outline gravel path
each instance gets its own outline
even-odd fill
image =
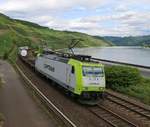
[[[56,125],[54,120],[49,118],[42,110],[34,101],[28,93],[24,87],[23,82],[21,81],[19,76],[11,66],[10,64],[5,61],[0,60],[0,72],[3,76],[5,83],[1,89],[0,90],[0,112],[4,114],[5,118],[5,122],[4,127],[55,127]]]

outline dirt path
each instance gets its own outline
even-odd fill
[[[0,90],[0,112],[4,114],[5,118],[5,123],[4,127],[55,127],[56,125],[54,121],[49,118],[33,100],[24,87],[24,86],[21,81],[19,76],[11,66],[11,65],[4,61],[0,60],[0,72],[3,76],[4,81],[6,82]]]

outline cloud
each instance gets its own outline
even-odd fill
[[[141,35],[146,31],[150,28],[149,19],[150,21],[150,13],[144,14],[146,13],[139,13],[141,14],[134,12],[126,12],[123,14],[121,14],[109,16],[105,16],[101,17],[102,16],[93,17],[89,17],[78,19],[67,21],[69,20],[65,20],[62,22],[58,19],[56,19],[52,22],[54,23],[46,24],[50,27],[55,26],[56,29],[66,30],[71,30],[76,31],[85,32],[89,34],[96,35],[105,35],[122,36]],[[109,22],[108,23],[111,21],[115,22],[115,24],[112,23],[112,27],[110,27],[103,25],[104,21],[105,23]],[[145,32],[144,34],[146,34]],[[62,25],[59,25],[60,24]]]
[[[14,18],[26,20],[37,23],[41,25],[60,30],[66,30],[77,31],[86,33],[94,35],[105,35],[122,36],[137,35],[150,34],[150,14],[148,10],[144,10],[144,5],[150,5],[150,0],[135,1],[137,0],[124,0],[120,1],[112,0],[42,0],[44,1],[38,0],[7,0],[0,4],[0,11]],[[75,11],[74,14],[70,12]]]
[[[83,7],[81,8],[85,7],[92,8],[102,5],[103,5],[109,2],[107,2],[103,0],[91,0],[93,1],[85,0],[42,0],[44,1],[38,0],[27,0],[23,1],[17,0],[8,0],[0,6],[0,10],[5,11],[24,11],[29,12],[29,11],[46,10],[59,10],[57,11],[62,10],[60,11],[64,10],[69,9],[77,5],[79,5]]]
[[[120,12],[127,12],[128,10],[128,9],[127,5],[121,4],[115,8],[115,11]]]

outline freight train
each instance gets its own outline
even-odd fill
[[[43,75],[52,80],[58,84],[67,92],[71,95],[77,98],[81,103],[90,104],[95,104],[101,100],[102,100],[105,90],[105,79],[104,66],[97,61],[92,60],[91,56],[80,55],[76,55],[65,53],[55,52],[51,50],[47,49],[45,49],[42,54],[39,55],[35,58],[34,65],[31,66],[34,67],[36,71]],[[19,54],[21,59],[23,59],[27,61],[28,57],[28,49],[20,46],[19,50]]]

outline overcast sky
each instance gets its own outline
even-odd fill
[[[107,35],[118,36],[123,36],[150,35],[150,0],[0,0],[0,12],[5,14],[13,18],[21,19],[29,21],[35,22],[41,25],[50,27],[51,28],[61,30],[66,30],[77,31],[87,33],[92,35],[109,36]]]

